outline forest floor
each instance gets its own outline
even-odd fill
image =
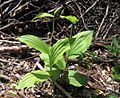
[[[52,32],[52,24],[51,20],[47,19],[39,19],[36,21],[31,21],[35,16],[41,12],[47,12],[52,13],[52,10],[61,6],[63,6],[63,8],[59,15],[73,15],[77,17],[79,21],[74,25],[74,30],[72,33],[72,35],[78,34],[76,33],[80,31],[90,30],[94,30],[94,33],[92,43],[89,49],[84,55],[82,62],[79,66],[79,72],[90,78],[87,84],[81,87],[75,87],[64,83],[60,84],[62,88],[68,92],[73,98],[120,98],[120,70],[119,72],[120,66],[120,50],[119,52],[120,46],[120,0],[43,0],[0,0],[0,98],[67,98],[65,94],[63,93],[55,86],[49,81],[43,82],[45,83],[40,83],[29,88],[26,88],[18,91],[15,87],[18,80],[24,75],[29,72],[33,70],[39,69],[39,66],[44,64],[39,57],[39,52],[26,46],[26,45],[15,39],[22,35],[27,34],[31,34],[39,37],[45,41],[45,42],[49,43],[50,32]],[[59,18],[55,23],[55,29],[54,38],[58,40],[62,38],[71,36],[70,30],[68,28],[70,24],[68,21],[64,21]],[[113,46],[114,50],[104,48],[106,45]],[[117,41],[113,42],[113,38],[116,38]],[[55,39],[53,43],[56,41]],[[111,69],[116,69],[114,70]]]

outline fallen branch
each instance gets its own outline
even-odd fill
[[[6,52],[10,52],[16,54],[20,54],[26,51],[27,51],[28,47],[27,49],[27,46],[23,45],[22,46],[18,46],[6,47],[1,47],[0,50],[1,53]]]

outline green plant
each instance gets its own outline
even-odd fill
[[[33,21],[37,19],[41,19],[46,17],[51,18],[52,22],[52,32],[50,40],[50,44],[52,44],[52,40],[55,30],[55,20],[58,18],[65,19],[71,22],[72,23],[71,28],[71,34],[73,31],[73,25],[78,21],[77,17],[71,15],[67,16],[59,15],[58,17],[57,13],[58,15],[58,11],[59,13],[62,8],[63,7],[57,7],[59,8],[55,9],[53,14],[48,13],[44,12],[46,13],[39,13],[35,18],[34,16]]]
[[[30,47],[34,48],[34,49],[39,51],[40,52],[40,56],[41,60],[43,60],[45,65],[43,70],[36,70],[26,74],[26,75],[22,77],[22,78],[18,83],[18,84],[17,88],[19,89],[32,86],[32,85],[36,83],[45,81],[49,79],[53,81],[55,81],[60,77],[62,73],[65,78],[65,80],[70,84],[79,87],[87,83],[87,77],[79,73],[74,70],[68,70],[68,64],[67,62],[69,58],[71,59],[79,57],[80,53],[84,53],[87,50],[91,43],[93,32],[94,31],[82,31],[84,32],[79,32],[79,33],[70,38],[61,39],[58,41],[53,45],[52,46],[48,45],[43,41],[37,37],[32,35],[24,35],[17,38],[17,39],[26,44]]]
[[[111,92],[104,98],[120,98],[119,96],[120,96],[119,94],[112,92]]]
[[[112,77],[117,80],[120,80],[120,71],[119,73],[120,67],[120,63],[118,61],[120,53],[120,44],[118,40],[117,41],[116,37],[113,37],[111,44],[112,45],[106,45],[105,48],[106,48],[110,51],[112,56],[111,57],[113,60],[113,62],[112,62],[114,66],[112,68]]]
[[[33,18],[33,21],[37,19],[46,18],[46,17],[51,18],[53,23],[52,28],[52,32],[50,40],[50,45],[48,45],[43,41],[37,37],[32,35],[24,35],[17,38],[17,39],[31,47],[40,52],[40,57],[42,61],[43,59],[44,65],[44,69],[42,70],[36,70],[26,74],[26,75],[22,77],[22,78],[18,83],[18,84],[17,88],[19,89],[32,86],[32,85],[36,83],[41,82],[48,80],[55,81],[59,78],[66,80],[69,84],[73,85],[78,87],[84,85],[87,81],[87,77],[76,72],[77,71],[72,70],[68,70],[68,59],[71,59],[79,57],[81,53],[84,53],[90,45],[91,43],[93,32],[94,31],[86,31],[80,32],[72,37],[58,40],[55,44],[52,45],[51,43],[52,43],[53,34],[55,30],[55,20],[56,18],[60,18],[69,20],[72,24],[72,26],[79,20],[74,16],[63,16],[57,15],[58,13],[62,8],[63,7],[58,7],[60,8],[55,9],[53,14],[47,13],[41,13],[37,15],[37,16]],[[71,30],[72,32],[72,27]],[[61,76],[62,74],[62,78]]]
[[[106,49],[107,47],[108,51],[109,49],[112,54],[112,56],[113,56],[117,57],[120,53],[120,46],[119,41],[115,38],[117,37],[113,37],[111,44],[112,45],[106,45],[105,47]]]

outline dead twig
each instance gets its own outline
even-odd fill
[[[27,46],[23,45],[21,46],[17,47],[19,46],[6,47],[2,47],[0,48],[0,52],[3,52],[1,53],[5,52],[9,52],[17,54],[20,54],[26,51],[27,51]]]
[[[104,16],[98,29],[95,36],[95,39],[98,37],[99,33],[104,22],[106,17],[107,17],[109,8],[109,5],[107,5],[105,15]]]
[[[29,4],[29,2],[27,2],[24,4],[17,7],[19,8],[14,9],[10,14],[11,17],[15,16],[17,13],[22,11],[23,10],[27,9],[27,8]]]
[[[37,66],[40,70],[43,70],[44,69],[40,63],[39,64],[39,59],[35,64],[35,67],[34,65],[33,70],[35,70]]]
[[[13,62],[12,62],[9,60],[1,59],[0,57],[0,62],[7,63],[9,65],[13,65],[11,64],[21,66],[24,65],[19,63]]]
[[[80,16],[82,20],[83,24],[86,30],[87,29],[88,29],[85,23],[85,21],[80,7],[76,2],[72,0],[76,5],[79,11]]]
[[[24,18],[25,17],[26,17],[33,13],[38,12],[45,6],[43,6],[41,7],[36,9],[25,14],[21,17],[20,16],[19,20]]]
[[[9,43],[16,44],[20,44],[20,42],[14,41],[2,40],[0,40],[0,43],[4,43],[2,42]]]
[[[12,23],[8,24],[0,28],[0,31],[5,29],[9,27],[14,25],[16,23]]]
[[[24,0],[20,0],[16,5],[16,6],[12,8],[13,9],[9,11],[8,14],[9,14],[13,11],[18,7],[19,7],[19,6],[22,2]]]
[[[83,16],[94,7],[97,3],[98,2],[100,1],[98,0],[97,0],[92,4],[93,5],[89,7],[83,14]]]
[[[11,23],[4,26],[0,28],[0,31],[4,30],[8,28],[13,27],[19,25],[25,25],[34,23],[36,23],[32,21],[26,22],[28,21],[24,22],[14,22],[16,23],[12,22]]]
[[[113,19],[112,23],[111,23],[106,32],[104,36],[103,35],[103,39],[105,39],[109,32],[109,31],[114,23],[119,17],[115,17],[117,18]]]
[[[6,1],[1,4],[0,3],[0,8],[1,8],[5,5],[10,3],[14,1],[15,0],[10,0]]]
[[[10,79],[11,78],[5,75],[0,75],[0,79],[1,78],[7,81],[13,81]]]

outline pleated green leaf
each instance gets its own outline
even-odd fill
[[[18,82],[17,89],[27,88],[26,87],[28,88],[29,87],[30,87],[36,83],[43,82],[47,80],[48,80],[48,79],[50,76],[48,72],[43,70],[42,71],[40,70],[35,70],[37,71],[33,71],[29,73],[28,73],[22,77],[22,79]]]
[[[63,54],[70,49],[70,46],[68,42],[68,41],[67,37],[66,39],[62,39],[58,41],[52,46],[50,54],[50,64],[51,66],[55,64],[56,64],[57,61],[63,58]]]
[[[55,82],[59,77],[60,79],[60,75],[62,72],[63,71],[57,68],[53,67],[51,68],[49,67],[44,69],[46,69],[46,72],[47,70],[50,75],[50,78],[54,80]]]
[[[58,14],[59,11],[60,13],[60,11],[63,7],[64,6],[59,6],[61,7],[56,8],[54,12],[54,15]]]
[[[57,68],[64,70],[66,65],[66,63],[64,57],[61,58],[61,59],[57,61],[55,65],[57,66]]]
[[[49,55],[44,53],[41,53],[40,56],[41,60],[43,60],[46,66],[50,66],[49,61],[50,63],[49,59]]]
[[[60,18],[69,20],[70,22],[75,23],[78,21],[77,17],[70,15],[68,16],[60,16]]]
[[[77,87],[79,87],[86,84],[88,80],[86,76],[79,73],[73,70],[69,70],[68,78],[69,84],[73,85]]]
[[[30,47],[31,47],[39,51],[44,53],[49,54],[49,48],[47,44],[39,38],[35,36],[31,35],[24,35],[17,38],[17,39],[24,43]]]
[[[120,81],[120,73],[119,72],[120,68],[120,64],[119,63],[115,65],[118,65],[116,67],[112,67],[111,69],[112,73],[112,78],[114,78],[116,80]]]
[[[33,20],[38,19],[40,19],[46,17],[53,17],[55,16],[49,13],[40,13],[35,17],[34,16]]]
[[[57,61],[54,65],[54,67],[60,69],[64,69],[66,64],[65,59],[64,61],[64,57],[61,58],[61,59]],[[50,67],[50,66],[49,62],[50,63],[49,59],[49,55],[44,53],[40,54],[40,57],[44,62],[46,66]]]
[[[82,31],[84,32],[80,32],[71,38],[69,40],[70,45],[70,49],[67,53],[68,57],[70,58],[74,58],[78,57],[80,53],[84,53],[89,47],[91,43],[92,39],[93,31]]]

